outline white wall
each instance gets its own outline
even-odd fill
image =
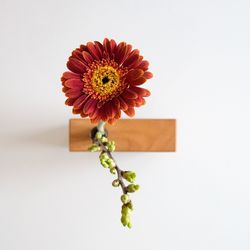
[[[1,69],[0,110],[1,119],[0,142],[0,250],[95,250],[99,249],[182,250],[249,250],[250,246],[250,87],[249,67],[250,63],[250,2],[238,0],[189,0],[120,1],[114,0],[99,1],[93,0],[64,1],[0,0],[0,27],[1,31],[0,48]],[[73,117],[69,107],[64,106],[64,97],[61,91],[60,75],[66,69],[65,63],[72,50],[80,44],[92,40],[101,40],[105,37],[114,38],[118,41],[124,40],[133,44],[151,63],[151,69],[156,76],[147,84],[152,93],[145,107],[137,110],[136,118],[176,118],[178,122],[178,153],[115,153],[116,157],[122,168],[136,170],[141,188],[133,197],[136,209],[133,215],[133,230],[123,228],[120,224],[120,192],[111,187],[112,177],[99,166],[97,155],[88,153],[69,153],[67,146],[68,119]]]

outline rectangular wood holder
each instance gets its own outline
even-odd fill
[[[105,127],[108,131],[108,138],[115,141],[116,145],[116,151],[131,152],[176,152],[176,119],[122,119],[117,121],[115,125],[106,124]],[[82,152],[87,151],[88,148],[92,143],[90,136],[90,131],[95,125],[90,123],[89,119],[71,119],[69,122],[69,147],[70,151],[75,152]]]

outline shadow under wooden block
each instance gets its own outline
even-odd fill
[[[115,141],[116,145],[116,151],[145,152],[176,152],[176,119],[122,119],[117,121],[115,125],[106,124],[105,127],[108,131],[108,138]],[[69,147],[70,151],[87,151],[87,148],[91,145],[90,132],[95,125],[91,124],[88,119],[71,119],[69,126]]]

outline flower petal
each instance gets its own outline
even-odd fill
[[[114,118],[111,119],[110,118],[107,122],[112,125],[118,120]]]
[[[64,84],[65,86],[73,89],[82,89],[83,87],[83,81],[82,83],[81,79],[69,79],[65,81]]]
[[[101,58],[101,56],[98,50],[95,45],[91,42],[88,42],[87,45],[87,47],[90,53],[94,59],[100,60]]]
[[[114,105],[117,109],[118,111],[120,108],[120,102],[118,98],[115,98],[112,100]]]
[[[142,55],[141,57],[140,55],[139,58],[128,66],[129,69],[135,68],[140,64],[143,59]]]
[[[104,50],[105,50],[107,54],[109,59],[112,59],[112,55],[110,42],[109,39],[105,38],[103,42]]]
[[[154,76],[153,75],[151,72],[147,71],[145,73],[144,71],[143,77],[145,77],[146,79],[150,79]]]
[[[70,88],[64,86],[62,89],[62,90],[65,94]]]
[[[75,114],[80,114],[82,111],[82,109],[77,109],[74,107],[73,106],[72,113]]]
[[[95,41],[95,43],[94,41],[95,47],[97,49],[100,59],[103,55],[103,50],[104,50],[103,46],[99,41]]]
[[[101,118],[102,117],[94,117],[96,118],[91,118],[90,120],[92,124],[96,124],[100,122]]]
[[[93,119],[98,116],[99,112],[99,109],[96,107],[93,112],[89,114],[90,119]]]
[[[67,98],[65,102],[65,105],[72,106],[73,106],[74,103],[77,98]]]
[[[62,78],[69,79],[74,78],[72,79],[76,79],[80,78],[80,75],[72,72],[66,71],[68,72],[64,72]]]
[[[133,55],[129,57],[124,61],[122,65],[125,67],[128,67],[133,64],[136,63],[139,58],[139,56],[140,55],[137,54]]]
[[[119,66],[124,60],[127,52],[126,43],[123,42],[119,44],[117,48],[115,56],[115,60],[118,64]]]
[[[98,101],[99,100],[95,99],[90,98],[84,105],[83,107],[83,111],[85,114],[89,114],[93,112],[95,110],[96,106],[96,105]]]
[[[105,108],[108,119],[110,119],[114,118],[115,114],[115,109],[113,108],[112,101],[110,101],[106,103],[104,108]]]
[[[140,77],[144,74],[144,71],[141,69],[132,69],[134,70],[130,70],[127,74],[126,77],[126,81],[130,83],[132,81]]]
[[[113,56],[116,50],[117,46],[116,42],[112,39],[110,41],[110,45],[112,54]]]
[[[116,98],[115,98],[110,101],[112,106],[114,116],[113,114],[113,118],[114,117],[118,116],[116,115],[119,114],[120,110],[120,103],[118,99]]]
[[[86,114],[82,111],[80,115],[81,115],[82,118],[84,118],[88,116],[87,114]]]
[[[97,108],[99,109],[107,102],[105,101],[99,101],[97,105]]]
[[[121,110],[118,110],[118,111],[115,116],[114,118],[116,119],[120,119],[121,115]]]
[[[135,115],[135,111],[133,107],[129,107],[126,111],[124,111],[128,116],[133,117]]]
[[[145,99],[143,97],[139,96],[138,97],[135,101],[136,102],[135,105],[137,107],[139,107],[145,104]]]
[[[103,105],[102,108],[100,110],[101,120],[106,121],[108,117],[107,118],[106,110]]]
[[[135,99],[129,99],[124,96],[121,95],[120,98],[121,96],[123,100],[124,100],[128,107],[131,106],[133,106],[131,107],[135,106]]]
[[[75,49],[72,53],[72,57],[77,59],[81,61],[85,61],[83,60],[82,51],[79,49]]]
[[[128,44],[126,45],[127,49],[127,57],[129,55],[132,50],[132,45]]]
[[[149,62],[145,60],[143,61],[136,67],[139,68],[145,71],[147,70],[149,66]]]
[[[129,54],[129,58],[130,57],[137,54],[138,56],[140,53],[141,52],[137,49],[132,50]]]
[[[73,71],[74,73],[83,74],[85,71],[86,73],[86,66],[79,60],[75,58],[70,57],[68,63],[67,61],[67,66],[69,70]]]
[[[88,50],[86,45],[80,45],[79,51],[80,49],[81,53],[83,51],[88,51]]]
[[[83,50],[82,55],[86,63],[88,64],[94,61],[94,60],[90,53],[86,51],[84,51]]]
[[[146,89],[134,86],[129,87],[132,89],[130,90],[132,90],[138,94],[138,96],[146,97],[150,96],[150,91]]]
[[[137,93],[132,90],[128,88],[127,90],[126,88],[122,94],[122,96],[126,98],[127,99],[137,99],[138,96]]]
[[[87,100],[89,96],[85,94],[82,94],[81,96],[76,99],[76,100],[73,104],[74,107],[77,108],[82,108],[82,106]]]
[[[118,99],[120,103],[120,108],[124,111],[128,109],[128,106],[124,99],[120,96],[116,99]]]
[[[124,42],[120,43],[117,47],[115,54],[115,60],[118,64],[119,65],[123,63],[127,58],[132,49],[132,46],[129,44],[125,44],[127,43]]]
[[[80,96],[81,95],[81,91],[74,89],[70,89],[66,91],[65,95],[70,98],[76,98]]]
[[[94,112],[90,115],[90,119],[94,121],[91,122],[97,122],[101,120],[101,116],[100,109],[96,108]]]
[[[141,85],[146,82],[147,79],[143,77],[140,77],[130,82],[131,85]]]

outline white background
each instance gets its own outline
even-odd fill
[[[0,136],[0,250],[7,250],[109,250],[117,249],[160,250],[250,250],[250,79],[249,75],[250,57],[250,1],[232,0],[189,0],[119,1],[112,0],[100,1],[88,0],[70,1],[0,0],[0,27],[1,31],[0,48],[1,69],[0,110],[1,123]],[[89,153],[69,153],[68,148],[68,119],[72,117],[71,108],[63,105],[65,98],[61,91],[60,75],[66,70],[65,64],[72,50],[81,44],[91,40],[103,40],[104,36],[131,43],[151,62],[151,69],[155,76],[147,85],[152,93],[145,106],[136,111],[136,118],[177,118],[178,124],[177,153],[116,153],[115,157],[122,168],[136,170],[141,190],[132,196],[136,207],[132,218],[134,226],[131,230],[120,226],[120,190],[111,187],[112,176],[99,165],[97,155]]]

